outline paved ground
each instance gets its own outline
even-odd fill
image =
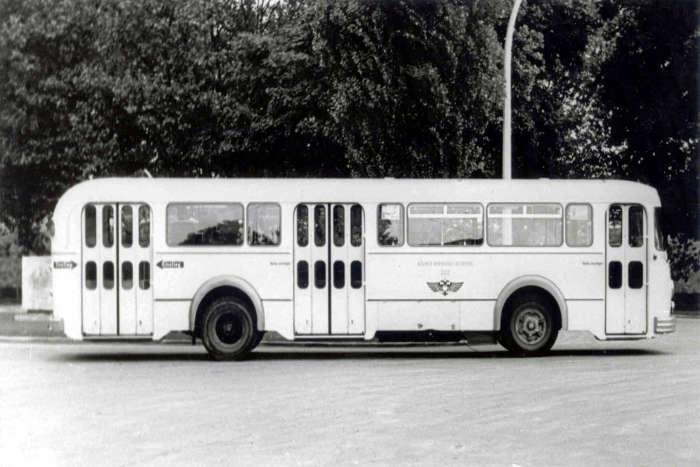
[[[181,464],[264,465],[402,464],[439,465],[566,465],[571,464],[688,465],[700,463],[700,319],[681,318],[678,333],[654,340],[631,343],[602,343],[585,334],[563,336],[551,356],[531,359],[510,358],[497,347],[433,347],[344,349],[261,347],[252,360],[238,363],[208,362],[202,348],[170,345],[89,345],[56,343],[0,342],[0,465],[33,463],[71,465],[148,463],[158,465]]]

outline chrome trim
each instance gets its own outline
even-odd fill
[[[654,318],[654,332],[657,334],[665,334],[672,333],[676,331],[676,318],[672,316],[667,319],[660,319],[657,317]]]

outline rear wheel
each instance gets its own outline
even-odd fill
[[[526,295],[517,299],[508,308],[501,324],[501,329],[499,337],[499,342],[510,351],[521,354],[529,354],[548,351],[553,346],[558,334],[550,307],[539,295]]]
[[[253,314],[245,303],[233,297],[223,297],[213,302],[205,312],[202,329],[202,341],[210,356],[216,360],[236,360],[244,358],[251,350],[256,339],[256,333]]]

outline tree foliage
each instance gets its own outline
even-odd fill
[[[89,177],[130,174],[145,168],[157,176],[309,176],[487,177],[500,175],[502,83],[502,43],[512,2],[468,0],[289,0],[0,0],[0,221],[17,232],[24,245],[38,250],[37,232],[63,190]],[[676,212],[667,226],[673,231],[696,236],[697,192],[697,3],[690,1],[545,0],[525,3],[518,18],[514,49],[514,174],[518,177],[626,178],[653,184]]]

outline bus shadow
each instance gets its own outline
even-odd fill
[[[384,350],[362,349],[349,350],[345,349],[294,349],[270,351],[265,349],[259,349],[251,354],[245,361],[304,360],[337,360],[424,359],[428,360],[445,359],[541,359],[580,357],[637,357],[666,355],[665,352],[643,349],[569,349],[553,350],[545,354],[526,356],[512,354],[504,350],[460,351],[437,349],[415,351],[399,349]],[[136,362],[187,361],[212,361],[206,353],[174,352],[162,353],[145,351],[120,353],[112,352],[75,353],[52,356],[52,360],[68,362]]]

